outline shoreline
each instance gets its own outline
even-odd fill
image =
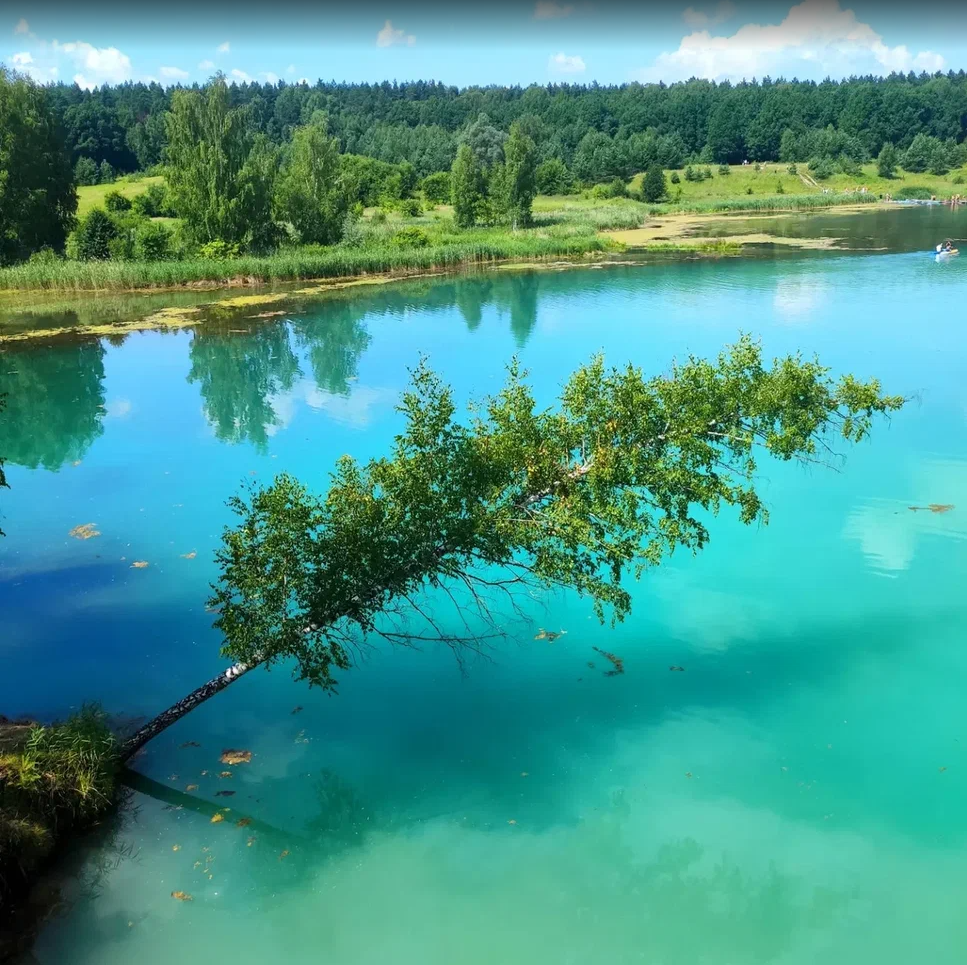
[[[164,286],[147,285],[128,288],[78,288],[0,289],[0,310],[25,316],[15,331],[6,332],[0,320],[0,346],[41,338],[106,337],[144,331],[175,331],[209,321],[211,314],[273,305],[279,309],[246,316],[252,318],[285,316],[284,303],[359,287],[474,274],[491,271],[559,271],[579,268],[642,265],[641,257],[682,255],[697,258],[742,257],[766,246],[798,250],[836,250],[834,238],[790,238],[764,233],[745,233],[726,238],[689,234],[692,229],[718,221],[764,219],[801,215],[896,210],[888,201],[804,209],[792,207],[785,210],[711,213],[673,212],[654,214],[640,228],[603,230],[585,239],[572,238],[564,247],[576,247],[573,242],[587,240],[587,247],[569,254],[522,255],[488,258],[440,259],[444,263],[397,267],[386,270],[343,275],[265,280],[243,273],[219,280],[204,280]],[[80,304],[110,314],[109,300],[156,301],[173,296],[192,301],[197,294],[199,301],[195,304],[151,306],[127,304],[116,320],[34,327],[26,315],[72,314]],[[622,254],[638,257],[621,259]]]

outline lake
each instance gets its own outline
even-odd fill
[[[832,468],[762,464],[762,489],[772,516],[768,527],[744,528],[726,514],[712,522],[712,544],[698,557],[679,555],[636,585],[632,617],[615,629],[598,625],[584,601],[554,594],[527,601],[529,621],[461,669],[447,650],[370,650],[329,698],[292,681],[284,668],[254,672],[157,738],[133,764],[140,777],[120,821],[77,850],[65,886],[65,910],[41,932],[32,959],[42,965],[157,965],[198,960],[354,965],[586,965],[765,965],[961,963],[967,942],[967,712],[967,378],[967,256],[940,265],[923,250],[966,223],[964,213],[929,210],[889,212],[876,254],[858,251],[479,275],[414,281],[293,302],[281,319],[222,314],[197,328],[94,340],[10,343],[0,355],[9,408],[0,435],[11,490],[0,493],[1,712],[56,719],[92,699],[125,719],[153,715],[223,667],[206,602],[229,495],[285,470],[322,489],[336,457],[382,454],[401,421],[393,406],[421,354],[467,399],[494,391],[516,352],[544,401],[594,351],[659,372],[675,357],[713,354],[744,330],[760,337],[768,354],[800,350],[915,400]],[[868,215],[834,215],[852,237],[878,235]],[[252,762],[228,768],[218,761],[223,748],[251,749]],[[613,677],[594,646],[621,656],[626,673]],[[92,522],[101,536],[81,542],[67,533]],[[909,508],[953,503],[945,514]],[[895,238],[924,240],[913,253]],[[542,628],[567,634],[535,640]]]

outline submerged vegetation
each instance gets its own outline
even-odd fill
[[[94,826],[114,804],[117,797],[118,745],[100,712],[89,706],[65,722],[48,726],[25,723],[12,723],[0,718],[0,959],[13,943],[12,933],[18,933],[26,923],[17,920],[17,911],[33,880],[67,836]]]

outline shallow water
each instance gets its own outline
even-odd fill
[[[69,910],[42,932],[34,952],[41,965],[157,965],[200,958],[247,964],[645,963],[663,965],[962,962],[967,940],[967,724],[964,712],[967,549],[967,339],[963,326],[967,259],[939,266],[922,252],[671,264],[409,283],[300,306],[285,323],[236,318],[191,331],[20,348],[0,354],[9,410],[0,438],[12,489],[0,496],[6,538],[0,544],[0,710],[54,718],[93,698],[120,715],[152,714],[221,667],[205,603],[227,497],[242,484],[286,469],[321,487],[336,456],[379,454],[400,422],[392,406],[421,352],[465,397],[493,391],[510,356],[519,352],[545,400],[593,350],[658,371],[677,355],[713,353],[743,330],[760,335],[768,352],[816,351],[833,370],[880,376],[887,389],[917,398],[834,471],[765,464],[762,479],[773,522],[751,531],[722,516],[703,555],[677,558],[637,586],[633,617],[614,631],[597,625],[582,602],[555,596],[532,602],[533,623],[461,673],[449,653],[376,650],[343,678],[338,698],[309,692],[282,671],[253,673],[157,739],[135,765],[144,778],[120,827],[80,854]],[[228,769],[217,760],[223,747],[251,748],[253,762]],[[626,674],[609,678],[594,645],[621,655]],[[90,521],[103,535],[78,542],[67,531]],[[553,643],[533,639],[539,627],[569,631]],[[956,505],[943,515],[908,509],[933,503]],[[195,806],[175,809],[190,782]]]

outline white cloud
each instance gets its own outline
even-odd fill
[[[253,78],[245,72],[239,69],[232,69],[230,72],[231,77],[240,82],[248,83],[253,82]]]
[[[14,34],[30,34],[29,25],[25,18],[20,18],[14,29]]]
[[[207,71],[215,69],[215,63],[209,59],[205,59],[198,64],[198,69],[202,71]]]
[[[132,404],[130,400],[121,398],[107,403],[104,410],[105,414],[105,418],[123,418],[130,414],[132,410]]]
[[[944,57],[930,51],[911,53],[906,46],[888,47],[870,25],[859,21],[852,10],[843,10],[838,0],[805,0],[792,7],[779,25],[746,24],[730,36],[713,36],[706,30],[696,31],[683,38],[677,50],[662,53],[651,67],[638,72],[639,79],[671,81],[695,76],[708,78],[737,80],[772,75],[816,77],[912,70],[937,71],[945,65]]]
[[[378,32],[376,40],[377,46],[382,47],[389,47],[398,44],[402,44],[413,46],[416,40],[415,36],[411,34],[406,34],[405,30],[393,27],[391,20],[386,20],[382,29]]]
[[[558,3],[553,0],[538,0],[535,7],[533,18],[539,20],[564,18],[572,14],[575,9],[573,5],[563,5]]]
[[[296,68],[294,64],[291,64],[287,66],[286,71],[287,74],[293,74],[296,72]]]
[[[230,43],[227,41],[217,47],[217,53],[226,53],[230,52]]]
[[[709,15],[692,7],[687,7],[683,14],[683,18],[688,25],[697,28],[709,26],[723,22],[733,16],[736,11],[735,5],[729,0],[722,0],[717,5],[713,14]]]
[[[189,78],[189,72],[180,68],[172,66],[162,66],[159,71],[162,77],[179,80],[183,80]]]
[[[56,55],[65,55],[72,60],[79,72],[73,76],[79,86],[91,89],[105,83],[117,84],[130,79],[132,75],[132,68],[130,58],[115,47],[97,48],[88,43],[79,41],[62,44],[54,40],[51,46]]]
[[[260,72],[259,76],[264,79],[268,83],[273,85],[277,83],[279,79],[278,75],[270,71],[265,72]]]
[[[567,55],[563,52],[559,52],[548,59],[548,70],[559,73],[580,73],[586,70],[586,65],[582,57],[576,55],[572,56]]]
[[[12,64],[18,68],[22,68],[33,63],[33,56],[27,51],[13,54],[12,59]]]

